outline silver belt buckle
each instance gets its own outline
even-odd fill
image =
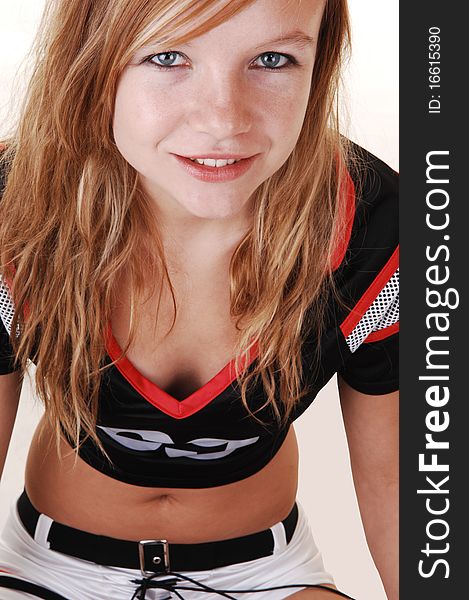
[[[143,540],[139,542],[139,555],[140,569],[143,576],[148,577],[155,575],[155,573],[168,573],[170,570],[169,553],[169,549],[167,540]],[[146,562],[149,562],[155,566],[155,570],[149,571],[145,569]],[[153,552],[151,551],[153,547]]]

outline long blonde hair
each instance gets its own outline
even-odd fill
[[[254,0],[232,0],[228,2],[187,0],[49,0],[35,47],[37,58],[18,125],[1,159],[8,176],[0,208],[0,273],[11,282],[15,311],[11,339],[19,363],[26,370],[29,358],[36,364],[35,385],[59,440],[63,432],[78,446],[89,435],[102,450],[95,431],[98,408],[98,396],[105,354],[105,332],[118,291],[119,277],[124,268],[130,277],[132,316],[125,354],[136,336],[141,303],[150,280],[157,287],[166,283],[173,294],[163,250],[148,198],[141,191],[136,173],[115,148],[111,127],[117,80],[133,53],[155,36],[172,43],[187,41],[215,27],[251,4]],[[328,294],[334,289],[330,263],[346,227],[342,183],[347,150],[337,131],[337,96],[341,64],[349,43],[349,20],[346,0],[327,0],[321,26],[307,112],[296,147],[283,166],[253,193],[254,224],[237,246],[230,263],[231,312],[240,333],[235,353],[242,401],[249,410],[248,386],[261,377],[267,399],[279,421],[285,422],[297,402],[306,392],[301,353],[306,336],[321,339]],[[255,342],[260,354],[249,373],[241,365]]]

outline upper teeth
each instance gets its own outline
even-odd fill
[[[214,159],[206,158],[202,159],[198,158],[197,159],[191,158],[190,160],[198,162],[199,164],[203,164],[207,166],[216,167],[223,167],[227,165],[228,164],[232,164],[236,162],[239,162],[239,160],[231,159]]]

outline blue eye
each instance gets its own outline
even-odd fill
[[[179,64],[175,64],[175,60],[179,57],[183,57],[180,53],[173,51],[168,51],[156,54],[149,57],[146,60],[155,66],[161,69],[168,69],[176,67],[183,66]]]
[[[275,52],[266,52],[259,56],[256,60],[261,60],[262,62],[261,68],[269,70],[277,70],[297,64],[297,62],[294,58],[290,56]]]

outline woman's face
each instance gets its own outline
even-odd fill
[[[226,22],[187,43],[168,48],[154,44],[138,51],[124,71],[118,83],[113,126],[116,144],[122,155],[139,173],[143,186],[153,199],[160,214],[169,218],[238,219],[249,214],[249,199],[257,187],[279,169],[293,150],[301,129],[306,109],[324,0],[258,0]],[[231,165],[216,167],[191,161],[194,157],[226,159],[253,157]]]

